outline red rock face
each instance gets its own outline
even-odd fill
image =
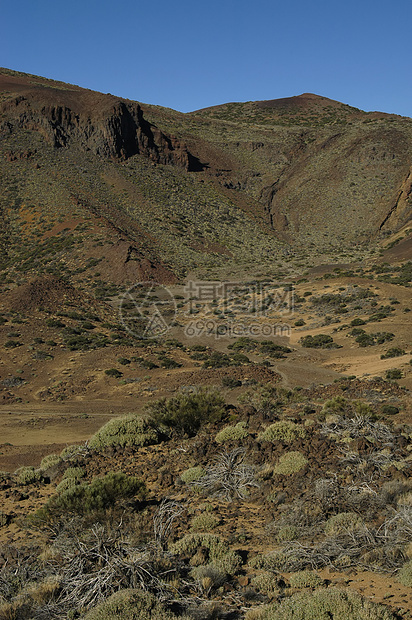
[[[38,131],[56,148],[63,148],[76,141],[83,148],[103,157],[124,160],[136,154],[141,154],[156,163],[175,165],[189,171],[199,168],[199,163],[194,156],[189,153],[187,146],[175,137],[166,135],[144,118],[142,110],[138,103],[122,100],[113,96],[76,89],[75,91],[53,88],[51,93],[45,88],[23,85],[21,78],[13,81],[12,77],[8,76],[9,87],[23,92],[3,102],[0,110],[8,120],[0,125],[0,132],[12,132],[15,127]]]

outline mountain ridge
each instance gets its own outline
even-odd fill
[[[192,270],[253,269],[259,264],[269,273],[286,252],[306,252],[312,261],[320,255],[365,251],[381,240],[403,229],[410,222],[412,199],[412,119],[379,113],[368,113],[312,93],[268,101],[223,104],[187,113],[133,101],[34,76],[0,68],[1,207],[3,216],[2,251],[9,266],[22,253],[16,242],[35,212],[40,214],[35,226],[42,230],[41,218],[49,221],[92,218],[94,228],[104,230],[102,257],[91,255],[105,265],[104,274],[121,280],[139,277],[178,278]],[[106,257],[113,256],[112,247],[125,248],[120,267],[113,270]],[[80,247],[92,246],[91,238],[83,238]],[[39,244],[32,234],[28,244]],[[75,264],[83,262],[78,251]],[[133,256],[135,270],[129,270]]]

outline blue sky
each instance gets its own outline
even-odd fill
[[[1,7],[2,33],[0,40],[0,66],[57,79],[136,100],[187,111],[226,102],[271,99],[312,92],[367,110],[378,110],[412,117],[412,47],[410,37],[412,2],[408,0],[349,0],[342,2],[331,0],[294,1],[256,0],[252,3],[244,0],[174,1],[120,0],[113,2],[90,0],[72,0],[64,3],[57,0],[3,0]]]

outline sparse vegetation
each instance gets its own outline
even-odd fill
[[[228,426],[222,429],[216,436],[216,441],[219,443],[224,443],[230,441],[238,441],[245,438],[249,435],[245,422],[239,422],[234,426]]]
[[[218,421],[222,419],[224,412],[225,401],[218,392],[199,389],[192,393],[186,393],[182,392],[176,396],[169,399],[161,399],[149,407],[148,411],[156,424],[167,427],[173,432],[183,434],[194,435],[204,425]]]
[[[153,422],[140,416],[131,414],[127,416],[122,417],[111,420],[98,431],[89,441],[89,447],[98,450],[103,450],[106,448],[115,446],[122,447],[139,447],[157,443],[159,436]]]
[[[112,472],[103,477],[97,478],[90,482],[72,486],[65,491],[52,497],[47,504],[36,512],[33,518],[33,522],[40,523],[65,517],[71,513],[85,515],[99,512],[109,508],[122,500],[136,497],[141,500],[145,495],[145,484],[136,478],[128,476],[120,472]]]
[[[303,347],[308,348],[321,348],[328,349],[336,347],[336,345],[333,340],[332,336],[325,334],[317,334],[319,335],[312,336],[310,335],[302,337],[300,341]]]
[[[347,620],[395,620],[393,614],[383,606],[369,601],[358,594],[350,591],[330,588],[321,588],[313,593],[305,592],[296,594],[280,603],[264,606],[259,610],[246,613],[246,620],[310,620],[314,618],[318,620],[328,620],[332,617],[341,618]]]
[[[215,619],[275,619],[407,620],[405,589],[411,586],[412,486],[408,309],[412,263],[407,256],[412,228],[403,225],[408,199],[403,173],[412,134],[410,121],[367,113],[313,96],[262,104],[237,102],[188,114],[84,92],[76,87],[1,69],[11,92],[0,92],[3,133],[0,148],[1,217],[0,256],[2,377],[0,383],[2,445],[0,481],[0,617],[6,620]],[[403,182],[397,213],[376,230],[392,207]],[[364,598],[355,593],[358,572],[369,572],[362,584]],[[341,167],[342,144],[351,155]],[[284,216],[288,241],[278,233]],[[12,92],[14,77],[19,76],[19,92]],[[83,102],[72,110],[79,92]],[[388,368],[393,357],[400,368]],[[386,606],[372,603],[376,595]]]
[[[285,475],[292,475],[299,472],[307,465],[308,461],[302,453],[298,451],[292,451],[286,453],[280,457],[279,462],[275,465],[274,470],[274,474]]]
[[[258,441],[268,441],[272,442],[279,441],[285,443],[292,443],[297,437],[304,438],[307,434],[304,427],[288,420],[282,420],[274,423],[267,427],[258,437]]]

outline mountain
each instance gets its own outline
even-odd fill
[[[410,620],[411,546],[412,331],[410,326],[412,273],[411,202],[412,119],[376,112],[368,113],[314,94],[257,102],[229,103],[185,114],[1,68],[0,89],[0,618],[190,618],[243,620],[318,616],[320,608],[331,617]]]
[[[211,276],[223,270],[230,273],[272,270],[275,262],[284,270],[283,257],[304,252],[309,261],[316,262],[320,256],[353,257],[405,226],[410,219],[412,172],[412,119],[380,113],[367,113],[324,97],[308,93],[295,97],[258,102],[230,103],[185,114],[6,69],[0,69],[0,185],[2,228],[0,235],[2,266],[22,273],[43,272],[95,278],[97,263],[102,280],[119,284],[144,279],[172,282],[199,267]]]

